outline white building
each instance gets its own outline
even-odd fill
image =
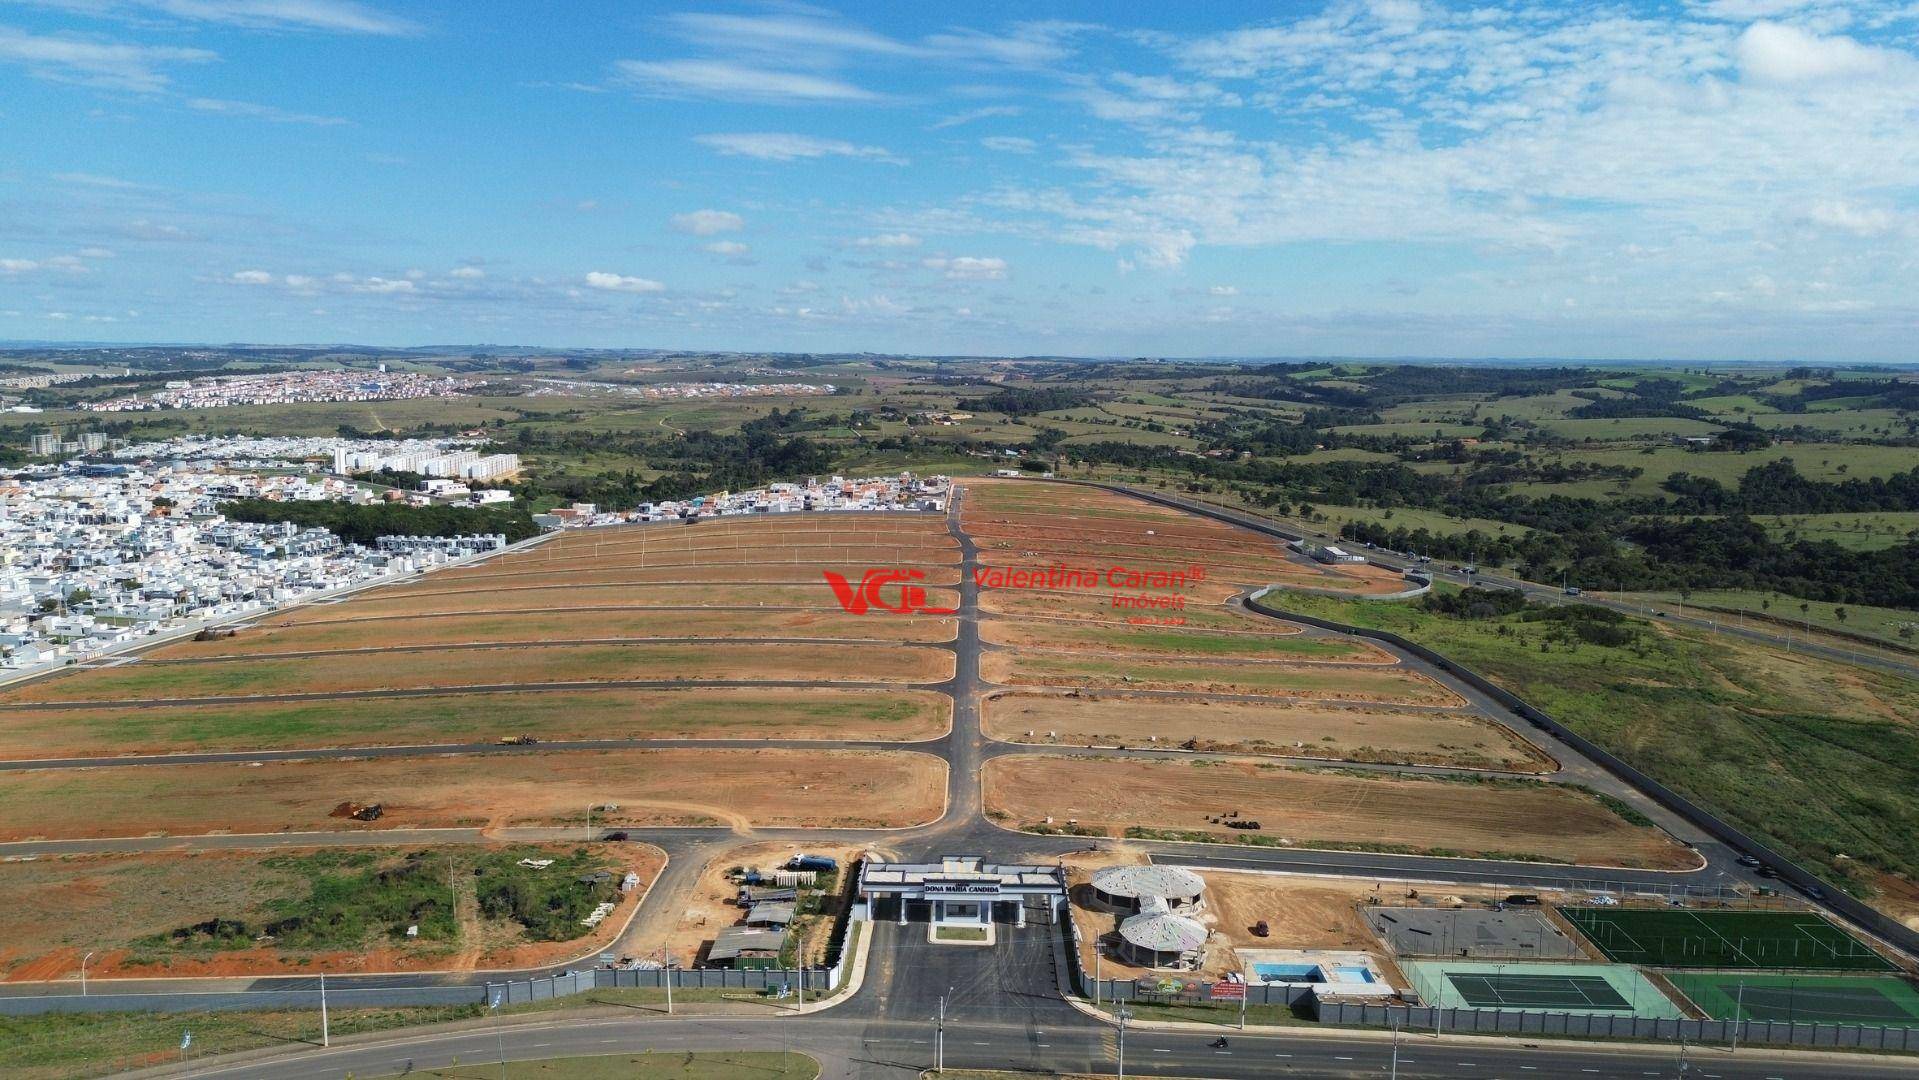
[[[891,918],[898,922],[920,921],[943,924],[980,925],[1001,922],[1024,925],[1029,904],[1057,913],[1067,894],[1063,867],[1026,864],[987,864],[978,856],[949,856],[936,863],[904,863],[862,862],[858,890],[860,902],[853,917],[872,920]]]

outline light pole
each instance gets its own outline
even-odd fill
[[[330,1026],[326,995],[325,976],[323,971],[319,977],[320,1000],[322,1019],[322,1028],[323,1048],[330,1046]]]
[[[1127,1028],[1127,1023],[1133,1016],[1132,1012],[1123,1005],[1115,1011],[1118,1022],[1117,1057],[1117,1080],[1125,1080],[1124,1065],[1125,1036]]]
[[[1393,1027],[1392,1053],[1389,1080],[1396,1080],[1399,1048],[1400,1026],[1396,1021]]]
[[[669,1016],[673,1014],[673,1001],[672,996],[673,982],[671,953],[667,947],[663,946],[661,950],[661,964],[666,995],[667,1012]]]
[[[1744,1023],[1743,1014],[1743,992],[1744,984],[1742,979],[1738,984],[1731,1040],[1731,1051],[1736,1053],[1738,1046],[1738,1040],[1741,1027]]]
[[[936,1060],[935,1073],[943,1073],[944,1045],[944,1022],[948,997],[953,991],[949,985],[948,991],[940,996],[938,1009],[936,1033]]]
[[[80,964],[80,976],[81,996],[87,996],[87,964],[95,953],[90,951],[84,955]]]

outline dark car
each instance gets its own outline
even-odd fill
[[[1538,896],[1533,894],[1512,894],[1505,898],[1504,903],[1513,906],[1539,906],[1541,902]]]
[[[1762,864],[1755,869],[1756,875],[1765,878],[1776,878],[1780,875],[1776,869],[1768,865]]]
[[[1819,902],[1824,902],[1827,896],[1819,886],[1810,884],[1803,887],[1801,890],[1809,899]]]
[[[1761,866],[1762,862],[1758,857],[1747,854],[1739,856],[1736,861],[1739,865],[1751,868],[1757,868]]]

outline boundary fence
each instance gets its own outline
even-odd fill
[[[1607,1038],[1704,1043],[1769,1045],[1909,1052],[1919,1051],[1919,1028],[1804,1022],[1657,1019],[1629,1016],[1575,1014],[1519,1010],[1434,1008],[1429,1006],[1398,1006],[1319,1001],[1316,1019],[1326,1025],[1399,1028],[1403,1031],[1437,1031],[1465,1033],[1558,1035],[1579,1038]]]

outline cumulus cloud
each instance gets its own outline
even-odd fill
[[[370,276],[352,286],[355,292],[381,295],[410,294],[416,291],[415,281],[403,279],[389,279],[377,276]]]
[[[35,260],[16,258],[0,258],[0,273],[15,274],[28,272],[37,269],[40,264]]]
[[[861,103],[882,100],[879,95],[842,80],[807,73],[750,67],[728,61],[687,59],[662,61],[623,60],[614,65],[618,79],[646,92],[668,96],[690,96],[780,104],[825,103]]]
[[[1238,295],[1239,291],[1236,286],[1228,285],[1215,285],[1208,288],[1209,295],[1217,297],[1230,297]]]
[[[748,253],[750,249],[746,243],[730,241],[718,241],[704,245],[704,250],[714,254],[725,256],[739,256]]]
[[[727,232],[738,231],[744,227],[744,219],[739,215],[731,212],[709,209],[704,209],[674,216],[670,221],[676,230],[698,236],[707,236]]]
[[[851,242],[854,246],[864,248],[896,249],[918,247],[921,242],[920,238],[908,233],[900,232],[898,233],[886,233],[858,238]]]
[[[871,159],[893,164],[906,164],[903,160],[882,146],[858,145],[842,140],[827,139],[792,133],[719,133],[696,136],[695,141],[728,156],[741,156],[774,161],[789,161],[833,156]]]
[[[1823,37],[1791,25],[1762,21],[1749,26],[1737,40],[1734,51],[1741,73],[1746,77],[1772,83],[1788,83],[1879,74],[1892,66],[1896,55],[1890,51],[1866,46],[1844,36]]]
[[[483,279],[486,275],[483,269],[473,266],[461,266],[450,271],[449,276],[456,279],[471,280]]]
[[[639,294],[656,293],[664,291],[665,286],[659,281],[638,277],[598,271],[585,274],[585,283],[592,288],[609,291]]]
[[[1008,266],[1004,259],[996,257],[962,257],[935,257],[922,260],[922,265],[927,268],[942,271],[946,279],[960,281],[981,281],[1002,280],[1006,278]]]
[[[275,275],[263,270],[243,270],[235,272],[231,275],[230,280],[239,284],[259,285],[272,284]]]

